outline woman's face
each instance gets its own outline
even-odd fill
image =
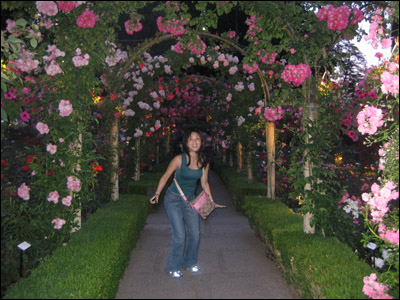
[[[189,151],[195,151],[195,152],[199,150],[201,146],[201,138],[199,134],[200,133],[194,132],[193,131],[188,139],[187,144],[187,148],[188,146]]]

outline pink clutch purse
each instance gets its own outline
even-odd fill
[[[203,219],[206,219],[211,213],[215,208],[215,203],[209,198],[208,194],[203,191],[189,204],[193,207],[192,208],[196,210]],[[187,201],[187,197],[185,196],[178,183],[176,179],[174,177],[174,181],[181,195],[185,201]],[[204,175],[204,167],[203,169],[203,177]]]

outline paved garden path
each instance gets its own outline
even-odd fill
[[[201,220],[201,235],[198,264],[201,270],[198,274],[193,274],[186,271],[182,271],[184,277],[172,280],[164,270],[169,250],[172,233],[163,204],[156,212],[149,215],[145,226],[135,248],[131,253],[130,262],[120,283],[116,299],[153,299],[157,298],[186,299],[252,299],[256,298],[273,299],[294,299],[295,295],[286,283],[280,270],[275,263],[265,256],[265,247],[252,230],[246,217],[235,211],[230,195],[217,174],[211,170],[210,175],[211,188],[215,201],[228,207],[215,210],[206,221]]]

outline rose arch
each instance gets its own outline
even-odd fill
[[[137,49],[128,54],[128,58],[118,72],[114,72],[111,76],[115,76],[118,78],[110,78],[109,74],[106,81],[115,82],[115,84],[106,84],[106,87],[110,87],[108,93],[119,93],[124,81],[124,76],[128,71],[131,65],[139,60],[145,51],[148,51],[152,47],[167,40],[177,38],[173,35],[165,35],[149,41]],[[267,196],[272,199],[275,199],[275,159],[275,123],[267,120],[266,127],[266,132],[268,167]],[[113,192],[112,193],[112,199],[117,200],[119,195],[118,184],[118,158],[119,157],[117,149],[119,133],[118,118],[115,116],[110,133],[110,141],[114,148],[113,153],[113,167],[114,171],[112,177]],[[224,43],[244,56],[246,53],[241,47],[230,41],[214,34],[202,32],[198,32],[197,36],[204,37]],[[264,103],[265,107],[269,106],[270,100],[270,94],[266,80],[260,69],[257,69],[257,73],[264,96]],[[138,142],[135,146],[139,146]]]

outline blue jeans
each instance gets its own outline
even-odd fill
[[[166,271],[179,271],[182,267],[189,268],[197,264],[198,254],[198,247],[200,239],[200,226],[198,213],[182,198],[180,194],[167,190],[164,200],[165,208],[172,228],[173,234],[166,266]],[[193,200],[195,196],[191,196],[188,200]],[[185,240],[186,242],[186,250],[185,247]],[[185,228],[185,223],[186,225],[186,231]]]

